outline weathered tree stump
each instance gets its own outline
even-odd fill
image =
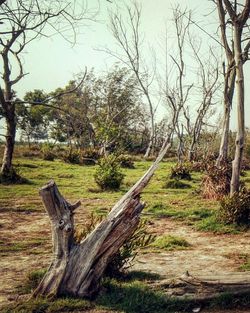
[[[65,294],[82,297],[90,297],[98,291],[100,280],[107,266],[112,258],[123,244],[131,235],[137,227],[144,204],[140,202],[140,194],[150,180],[163,157],[166,153],[170,146],[170,135],[156,160],[140,180],[118,201],[105,219],[80,243],[76,243],[73,238],[74,230],[74,221],[73,219],[74,211],[80,204],[80,202],[71,205],[61,195],[54,181],[50,182],[39,191],[52,224],[53,256],[53,260],[48,270],[40,284],[34,292],[33,296],[43,295],[46,296],[55,296]]]

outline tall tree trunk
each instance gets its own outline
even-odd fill
[[[243,64],[241,44],[241,32],[243,31],[235,27],[234,34],[235,61],[236,71],[236,92],[237,112],[237,131],[235,145],[235,156],[232,165],[232,174],[230,190],[230,196],[239,191],[240,183],[240,175],[244,144],[245,129],[244,112],[244,79]]]
[[[6,129],[7,127],[6,134],[6,139],[3,157],[1,171],[1,173],[7,175],[11,172],[12,166],[12,161],[14,150],[16,131],[16,122],[14,112],[11,112],[6,118]]]
[[[195,154],[194,147],[195,149],[195,144],[196,142],[194,136],[192,140],[192,141],[189,147],[188,157],[188,161],[191,162],[194,160]]]
[[[231,111],[234,92],[235,86],[235,81],[236,71],[235,67],[228,69],[229,73],[226,73],[225,78],[225,85],[223,98],[224,104],[224,113],[223,118],[222,133],[219,152],[219,155],[216,161],[216,165],[219,166],[228,159],[229,140],[230,120],[230,113]]]
[[[107,266],[112,258],[118,251],[125,241],[129,238],[136,228],[140,219],[140,213],[144,206],[140,201],[140,194],[150,180],[159,164],[170,146],[170,140],[171,136],[169,136],[156,160],[144,175],[115,205],[105,220],[100,223],[91,234],[90,234],[80,243],[74,242],[73,233],[74,228],[73,213],[74,209],[78,207],[80,203],[71,205],[62,197],[53,181],[41,189],[40,194],[51,221],[52,227],[54,254],[53,261],[43,279],[38,287],[34,292],[34,296],[42,295],[51,296],[56,296],[62,294],[69,294],[80,297],[85,296],[90,297],[98,291],[100,280]]]
[[[150,126],[153,127],[151,130],[150,138],[148,146],[146,152],[145,151],[144,158],[145,158],[149,157],[152,153],[153,155],[154,149],[155,135],[154,130],[154,126]]]

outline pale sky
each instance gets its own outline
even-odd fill
[[[42,89],[47,92],[55,90],[55,88],[65,86],[68,81],[72,79],[74,74],[77,74],[85,69],[85,65],[89,70],[94,66],[96,74],[106,71],[117,61],[105,53],[97,50],[106,46],[112,49],[116,49],[115,42],[108,29],[109,18],[108,15],[108,10],[115,9],[115,2],[121,7],[125,4],[130,4],[129,0],[115,0],[111,3],[104,0],[100,0],[101,5],[99,14],[97,16],[98,22],[88,22],[88,25],[81,29],[81,34],[78,35],[77,42],[73,47],[61,37],[57,36],[50,38],[42,38],[31,43],[27,48],[23,56],[24,64],[24,71],[29,74],[24,77],[15,88],[19,96],[22,96],[28,91],[35,89]],[[172,8],[177,5],[178,1],[158,0],[139,0],[142,8],[142,30],[145,37],[144,41],[146,50],[150,45],[154,48],[157,59],[158,65],[164,67],[165,65],[165,45],[164,38],[167,26],[169,36],[171,37],[171,22]],[[179,2],[182,8],[193,10],[193,18],[199,26],[203,28],[214,37],[218,26],[216,11],[212,13],[213,3],[208,0],[183,0]],[[249,76],[247,73],[246,89],[247,93],[246,100],[246,117],[250,114],[249,95]],[[197,26],[197,35],[200,34],[204,41],[216,46],[216,42],[200,31]],[[98,0],[88,0],[89,5],[95,7]],[[170,39],[169,50],[170,54],[174,44]],[[232,126],[234,129],[235,121],[235,115],[233,112]],[[160,110],[158,114],[163,115],[165,110]],[[248,119],[246,118],[246,124],[250,126]],[[146,59],[149,54],[146,53]]]

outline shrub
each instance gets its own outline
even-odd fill
[[[190,170],[196,172],[203,172],[205,169],[205,160],[201,160],[203,161],[194,161],[190,163]]]
[[[171,169],[170,178],[173,179],[180,179],[191,180],[190,167],[188,164],[182,163],[178,163],[173,167]]]
[[[124,174],[121,171],[121,169],[119,163],[117,159],[114,155],[109,155],[109,156],[101,158],[98,163],[98,167],[95,173],[94,177],[97,184],[102,190],[115,190],[119,189],[120,186],[124,178]]]
[[[29,147],[25,145],[26,146],[18,146],[18,148],[15,153],[18,155],[25,157],[31,158],[36,157],[42,157],[42,153],[41,149],[39,145],[32,145]]]
[[[118,159],[119,162],[121,167],[124,168],[134,169],[135,168],[133,160],[131,156],[122,154],[122,155],[119,156]]]
[[[232,171],[231,166],[231,164],[226,162],[220,166],[216,166],[214,162],[210,163],[208,163],[206,167],[206,173],[202,181],[202,189],[201,187],[203,197],[205,198],[212,199],[221,199],[221,198],[229,193],[230,189],[231,171]]]
[[[96,160],[98,160],[100,157],[98,150],[97,150],[94,148],[88,148],[84,150],[82,154],[83,157],[86,158]]]
[[[53,150],[53,146],[48,143],[44,143],[42,146],[41,150],[42,152],[42,156],[44,160],[50,161],[54,161],[55,157],[55,154]]]
[[[74,164],[80,164],[80,161],[81,157],[80,152],[76,150],[73,150],[69,149],[71,150],[67,150],[62,154],[62,158],[64,162]]]
[[[218,215],[220,220],[224,222],[229,224],[232,223],[239,225],[245,225],[249,224],[250,202],[250,191],[243,187],[239,192],[235,193],[232,197],[226,196],[221,200],[220,205],[220,209]]]
[[[170,180],[169,180],[165,183],[164,188],[173,189],[182,189],[191,188],[191,185],[186,183],[184,183],[176,179],[172,179]]]
[[[131,236],[126,241],[114,256],[108,265],[105,272],[106,276],[113,277],[118,277],[122,275],[126,270],[132,266],[133,262],[139,251],[139,249],[147,247],[155,241],[155,236],[148,233],[147,228],[147,223],[145,220],[140,222],[135,230]]]

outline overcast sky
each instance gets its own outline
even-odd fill
[[[77,38],[77,43],[72,47],[69,43],[59,36],[55,36],[51,38],[44,38],[34,41],[28,46],[23,56],[25,73],[29,73],[14,87],[21,97],[28,91],[35,89],[42,89],[48,92],[53,90],[58,87],[62,87],[66,85],[68,81],[72,79],[74,75],[84,70],[85,66],[89,69],[94,67],[97,74],[106,71],[111,68],[116,60],[103,52],[100,52],[100,48],[107,47],[116,50],[115,42],[108,29],[109,21],[109,10],[114,10],[116,2],[121,9],[121,15],[123,5],[131,2],[127,0],[115,0],[111,3],[104,0],[100,0],[100,9],[95,22],[90,22],[83,28]],[[165,38],[166,28],[168,29],[167,33],[170,38],[168,47],[169,55],[174,48],[175,42],[171,41],[171,27],[172,11],[173,7],[177,5],[178,1],[158,0],[139,0],[142,8],[142,30],[145,37],[144,42],[146,51],[151,45],[154,49],[159,67],[165,67]],[[218,26],[216,11],[213,12],[213,3],[208,0],[184,0],[179,1],[181,8],[191,9],[193,12],[193,18],[199,26],[215,37]],[[200,30],[197,25],[197,35],[201,36],[205,42],[215,45],[218,45],[213,39]],[[247,95],[246,100],[246,117],[250,112],[248,85],[249,81],[246,84]],[[89,0],[88,3],[93,8],[97,7],[98,0]],[[232,125],[235,126],[235,115],[234,113]],[[150,53],[147,50],[145,56],[149,58]],[[159,114],[165,114],[164,110],[160,109]],[[247,118],[246,123],[249,125]]]

